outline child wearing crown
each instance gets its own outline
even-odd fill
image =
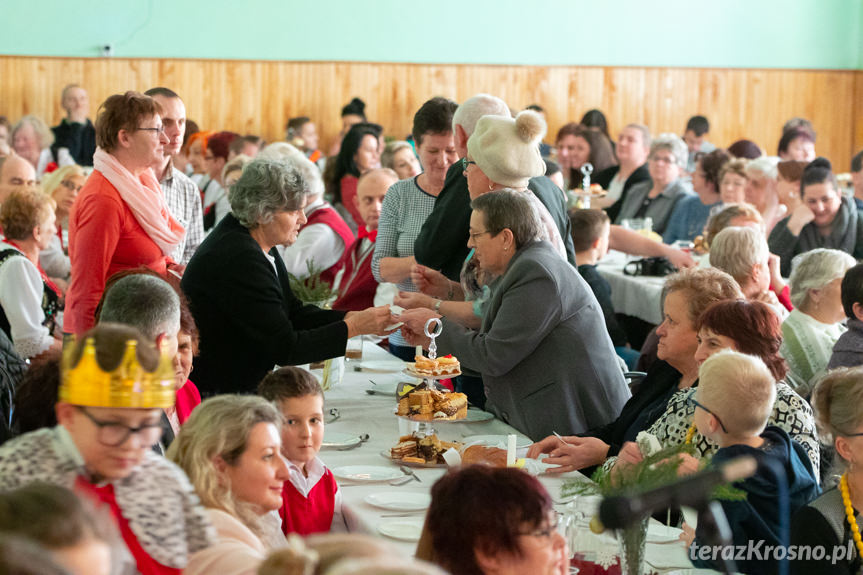
[[[190,554],[211,545],[215,534],[185,475],[175,465],[150,451],[161,435],[160,410],[174,404],[174,371],[172,357],[161,357],[136,329],[116,324],[101,324],[86,334],[84,340],[66,345],[61,366],[61,383],[56,411],[58,426],[25,434],[0,447],[0,490],[8,490],[39,481],[71,488],[81,497],[87,497],[109,510],[140,574],[180,574]]]

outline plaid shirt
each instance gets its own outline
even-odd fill
[[[172,215],[186,229],[186,234],[177,247],[172,256],[175,261],[183,265],[187,264],[197,248],[202,242],[204,238],[203,220],[201,196],[197,186],[186,176],[174,167],[171,162],[168,172],[170,176],[163,179],[160,183],[168,207]]]

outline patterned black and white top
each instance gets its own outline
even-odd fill
[[[155,560],[165,566],[181,569],[185,567],[191,554],[215,544],[216,535],[207,515],[185,474],[175,464],[148,450],[141,464],[127,477],[112,482],[117,503],[142,548]],[[78,477],[86,474],[82,458],[70,436],[62,426],[26,433],[0,446],[0,491],[12,490],[36,482],[43,482],[72,489]]]
[[[776,386],[776,397],[768,425],[774,425],[787,432],[790,436],[804,447],[812,464],[815,477],[819,477],[820,447],[816,431],[813,412],[810,405],[786,383],[780,381]],[[686,434],[693,422],[695,406],[687,399],[695,393],[696,387],[690,387],[676,392],[668,402],[666,411],[646,431],[656,437],[664,448],[679,445],[685,442]],[[696,431],[692,441],[696,451],[696,456],[700,458],[714,453],[719,447]]]

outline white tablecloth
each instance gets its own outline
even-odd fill
[[[627,255],[621,252],[612,251],[598,263],[597,270],[609,282],[611,289],[611,297],[615,312],[636,317],[652,324],[657,325],[662,322],[662,289],[665,281],[663,277],[636,276],[624,275],[623,269],[628,260]],[[639,258],[629,257],[633,261]]]
[[[339,410],[340,418],[327,426],[327,430],[358,435],[369,434],[369,440],[359,447],[349,450],[321,450],[320,457],[331,470],[343,465],[375,465],[396,468],[395,464],[383,456],[397,442],[399,435],[399,420],[394,414],[396,399],[392,396],[365,393],[367,389],[373,389],[370,379],[382,385],[411,378],[400,373],[358,372],[347,369],[340,383],[325,393],[325,413],[334,407]],[[393,486],[388,483],[352,483],[339,480],[344,502],[344,511],[350,530],[377,535],[379,525],[383,522],[415,518],[419,522],[424,518],[424,512],[410,513],[409,517],[391,518],[384,515],[399,513],[374,507],[363,501],[367,495],[397,490],[427,493],[435,481],[446,471],[442,468],[413,469],[422,482],[413,481],[401,486]],[[494,419],[486,422],[471,423],[459,422],[434,424],[438,435],[443,440],[459,440],[472,435],[518,433],[502,421]],[[690,570],[677,571],[686,565],[685,552],[680,544],[648,545],[648,563],[661,573],[695,572]],[[585,528],[578,539],[584,550],[614,552],[617,544],[610,535],[596,536]],[[576,472],[560,476],[544,475],[539,478],[555,501],[555,507],[562,512],[561,489],[564,481],[584,477]],[[377,346],[365,343],[364,360],[397,360]],[[416,542],[389,541],[408,555],[414,554]],[[319,378],[322,372],[313,371]]]

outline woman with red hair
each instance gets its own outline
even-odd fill
[[[776,399],[768,424],[781,428],[805,448],[817,478],[819,469],[819,449],[812,407],[784,381],[788,368],[779,351],[782,340],[781,322],[775,312],[766,303],[741,299],[720,301],[707,308],[697,322],[698,342],[695,359],[699,366],[710,356],[725,348],[761,358],[776,380]],[[656,437],[664,447],[685,443],[693,421],[695,406],[690,399],[694,394],[697,384],[672,396],[665,413],[646,431]],[[695,431],[690,440],[699,458],[713,453],[719,448]],[[628,443],[622,448],[620,458],[625,461],[633,462],[641,459],[636,443]]]
[[[164,145],[168,142],[161,119],[161,106],[151,97],[135,92],[111,95],[102,105],[96,123],[97,150],[94,156],[94,170],[82,188],[73,206],[69,222],[69,249],[71,264],[71,282],[67,293],[64,326],[65,333],[81,334],[95,324],[94,313],[103,292],[107,278],[119,271],[144,265],[162,275],[175,263],[170,256],[184,236],[185,230],[170,213],[160,186],[151,167],[163,160]]]
[[[431,489],[432,501],[428,511],[425,532],[418,548],[417,557],[437,564],[453,575],[483,575],[495,573],[527,573],[539,575],[562,575],[569,572],[567,546],[563,536],[556,530],[557,517],[549,494],[536,478],[519,469],[472,465],[444,475]]]
[[[200,131],[191,135],[186,145],[188,161],[191,167],[192,171],[190,178],[200,189],[205,182],[206,178],[206,171],[205,156],[209,137],[216,133],[212,131]]]

